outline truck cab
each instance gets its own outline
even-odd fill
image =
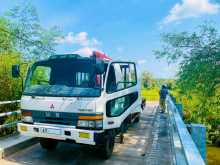
[[[64,55],[55,55],[45,60],[35,62],[29,69],[27,74],[21,99],[21,104],[22,120],[18,125],[18,131],[22,134],[34,137],[38,137],[41,145],[44,149],[50,150],[55,149],[59,141],[90,145],[96,147],[101,151],[99,154],[105,158],[109,158],[113,151],[116,135],[122,135],[127,130],[128,126],[134,122],[138,122],[140,117],[141,109],[141,102],[138,78],[137,77],[135,62],[113,61],[103,59],[99,59],[94,55],[90,57],[82,57],[76,54]],[[14,76],[19,75],[19,67],[14,66],[12,72]]]

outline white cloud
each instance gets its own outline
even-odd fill
[[[140,65],[142,65],[146,63],[146,60],[142,59],[140,60],[139,60],[136,62]]]
[[[73,32],[69,32],[66,36],[62,37],[60,37],[56,38],[55,42],[59,44],[77,44],[84,47],[92,46],[96,46],[102,44],[95,38],[88,38],[88,33],[86,32],[81,32],[74,34]]]
[[[69,32],[66,36],[62,37],[59,37],[55,39],[55,42],[59,44],[75,44],[75,45],[80,47],[78,50],[74,51],[67,51],[70,53],[74,53],[79,54],[83,56],[90,56],[94,50],[98,50],[98,48],[101,44],[102,43],[95,38],[89,38],[87,32],[81,32],[77,33]]]
[[[95,50],[97,49],[95,48],[87,47],[83,47],[73,52],[75,54],[79,54],[83,56],[89,56],[93,54],[91,53]]]
[[[182,2],[180,3],[175,4],[173,8],[170,11],[168,16],[163,20],[162,24],[167,24],[173,22],[178,21],[189,18],[195,17],[199,17],[203,15],[211,15],[216,14],[219,12],[220,6],[220,5],[219,5],[215,3],[211,3],[210,0],[182,0]]]

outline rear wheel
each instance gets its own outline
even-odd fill
[[[58,143],[58,141],[54,139],[42,138],[41,137],[39,141],[41,146],[41,147],[47,150],[54,150],[56,147]]]
[[[114,136],[111,134],[109,134],[105,139],[104,144],[100,146],[100,153],[102,158],[106,159],[110,158],[113,152],[115,140]]]

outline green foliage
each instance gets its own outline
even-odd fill
[[[183,103],[185,108],[186,122],[198,122],[206,124],[208,129],[209,133],[215,131],[220,124],[220,116],[219,118],[220,110],[220,35],[216,28],[210,23],[206,23],[198,27],[199,28],[194,32],[189,32],[171,33],[163,34],[162,37],[164,44],[163,48],[160,50],[156,50],[155,53],[158,58],[166,58],[170,62],[178,62],[180,65],[180,69],[178,74],[177,85],[177,94],[180,99]]]
[[[13,100],[15,100],[20,99],[21,91],[21,79],[13,79],[11,75],[11,65],[16,63],[20,63],[21,62],[21,58],[19,54],[17,53],[8,54],[4,53],[4,55],[2,54],[0,54],[0,95],[0,101]],[[17,103],[13,104],[1,105],[0,108],[0,113],[14,110],[17,110],[19,107]],[[15,115],[17,116],[12,116],[8,118],[0,118],[0,125],[6,123],[13,120],[17,120],[20,116],[19,116]],[[8,133],[12,133],[17,129],[14,127],[12,128],[0,130],[0,136],[3,135],[10,134]]]
[[[18,79],[13,79],[11,75],[11,65],[16,63],[20,63],[21,58],[20,57],[18,54],[8,54],[6,55],[0,55],[0,84],[1,88],[0,93],[0,100],[6,100],[19,99],[20,95],[19,91],[21,90],[21,81]]]
[[[217,88],[220,82],[220,63],[219,65],[220,59],[220,37],[216,29],[208,24],[203,24],[205,25],[200,26],[198,32],[194,32],[190,33],[188,32],[176,33],[172,33],[164,34],[162,37],[165,44],[162,50],[156,51],[155,52],[158,57],[166,57],[169,62],[174,62],[180,59],[180,67],[178,83],[181,89],[185,89],[180,92],[189,91],[193,90],[207,96],[211,96],[215,95],[216,88]]]
[[[48,29],[44,29],[40,24],[38,16],[36,9],[33,5],[28,2],[22,5],[18,5],[9,10],[5,15],[6,19],[8,19],[8,25],[10,28],[9,32],[8,30],[9,35],[14,37],[13,41],[14,47],[17,51],[21,52],[24,58],[28,60],[35,60],[47,57],[55,53],[55,49],[54,48],[56,45],[55,38],[60,36],[60,32],[58,28],[57,27],[53,27]]]
[[[144,71],[141,76],[142,88],[148,88],[156,86],[155,85],[155,79],[154,79],[152,74],[146,71]]]
[[[12,35],[11,35],[8,33],[9,29],[9,24],[7,20],[5,18],[1,17],[0,18],[0,53],[1,55],[9,52],[13,51],[13,40],[14,42]]]
[[[141,96],[147,100],[145,101],[159,101],[159,92],[160,88],[149,88],[147,89],[142,89],[141,92]]]
[[[173,88],[175,88],[175,80],[169,79],[158,79],[154,78],[152,74],[146,71],[144,71],[141,76],[141,87],[144,88],[152,89],[153,88],[159,88],[163,85],[167,85],[170,89]]]
[[[56,37],[61,36],[57,28],[53,27],[50,29],[45,29],[41,27],[37,13],[36,8],[28,2],[20,6],[16,6],[9,10],[5,15],[0,17],[0,88],[0,100],[8,100],[19,99],[20,95],[21,87],[21,79],[12,79],[11,74],[11,66],[14,64],[19,64],[28,63],[25,61],[33,61],[40,58],[49,56],[49,55],[54,53],[54,47],[56,46],[55,39]],[[26,65],[22,65],[21,70],[23,78],[26,72]]]
[[[159,91],[162,85],[167,85],[169,89],[175,88],[175,80],[169,79],[158,79],[154,78],[152,74],[146,71],[142,73],[141,78],[141,93],[142,97],[146,99],[148,101],[159,101]]]
[[[47,57],[50,55],[54,54],[56,45],[55,38],[60,36],[60,32],[57,27],[53,27],[48,29],[44,29],[40,24],[36,9],[31,4],[27,2],[19,6],[16,6],[8,11],[4,16],[0,16],[0,101],[13,100],[20,99],[22,87],[22,80],[25,76],[27,68],[27,65],[36,60]],[[11,75],[11,66],[14,64],[21,64],[21,78],[13,79]],[[18,104],[6,105],[0,105],[0,113],[10,111],[16,110],[19,108]],[[0,124],[8,123],[19,119],[20,116],[15,115],[10,117],[0,118]],[[14,126],[13,128],[1,130],[0,135],[3,135],[14,132],[16,129]]]

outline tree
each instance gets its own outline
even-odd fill
[[[19,85],[21,85],[21,84],[13,80],[12,79],[10,73],[11,65],[15,63],[20,63],[21,59],[21,57],[19,53],[15,51],[14,45],[13,44],[14,40],[13,36],[8,33],[8,31],[10,31],[9,23],[8,20],[2,17],[0,17],[0,88],[1,86],[0,93],[0,100],[9,100],[12,98],[18,98],[19,93],[18,91],[20,90]]]
[[[207,24],[203,24],[205,25],[200,26],[198,32],[194,32],[190,33],[189,32],[173,33],[163,34],[162,38],[165,44],[161,50],[154,51],[158,58],[166,57],[169,62],[175,62],[180,60],[180,67],[178,84],[184,91],[191,90],[198,92],[205,96],[214,96],[217,88],[220,83],[220,64],[219,66],[220,58],[220,37],[217,30],[212,26]]]
[[[60,36],[60,32],[57,27],[53,27],[48,29],[41,28],[36,10],[31,4],[27,3],[22,6],[17,6],[8,11],[4,16],[0,16],[0,100],[12,100],[19,99],[21,94],[21,79],[13,79],[11,76],[11,66],[14,64],[30,63],[38,59],[54,54],[56,45],[55,40],[56,37]],[[0,105],[0,112],[6,111],[10,111],[18,109],[18,105],[16,104],[11,105]],[[8,118],[0,118],[0,124],[6,123],[12,121],[18,120],[20,116],[15,116]],[[17,129],[13,128],[9,130],[8,129],[0,131],[0,136],[6,133],[16,130]],[[26,68],[21,68],[21,73],[25,73]]]
[[[153,87],[155,85],[155,81],[152,74],[146,71],[144,71],[141,76],[142,80],[141,79],[142,83],[142,87],[147,88]]]
[[[8,11],[5,15],[0,17],[0,88],[0,100],[8,100],[17,99],[20,97],[21,85],[21,81],[15,80],[11,78],[11,65],[16,63],[21,64],[25,62],[31,62],[37,59],[48,56],[54,53],[55,49],[56,43],[54,42],[56,37],[60,36],[60,32],[58,31],[57,27],[53,27],[49,29],[45,29],[41,27],[36,10],[30,3],[27,3],[22,6],[16,6]],[[25,73],[25,68],[22,68],[22,73]]]
[[[45,29],[40,25],[38,15],[35,7],[29,3],[28,2],[21,6],[18,6],[18,5],[14,7],[7,12],[6,11],[5,17],[9,20],[8,22],[10,29],[8,32],[10,35],[14,37],[13,41],[14,47],[15,47],[17,51],[21,52],[23,56],[26,60],[35,60],[47,57],[55,53],[55,47],[56,45],[55,38],[60,36],[61,34],[58,28],[57,27],[53,27],[48,29]]]
[[[14,51],[13,50],[13,36],[8,33],[9,29],[9,24],[7,20],[5,18],[1,17],[0,18],[0,55],[10,52]]]
[[[186,106],[191,105],[191,114],[190,121],[202,122],[212,127],[208,129],[217,129],[217,126],[220,125],[220,120],[218,117],[220,113],[220,99],[218,99],[220,95],[220,35],[217,29],[213,25],[209,23],[205,23],[197,28],[195,32],[183,32],[167,33],[162,35],[162,40],[164,44],[160,50],[155,50],[155,55],[159,58],[166,58],[170,62],[180,62],[180,69],[178,74],[177,85],[179,89],[179,93],[188,100]],[[191,101],[189,104],[189,99]]]

